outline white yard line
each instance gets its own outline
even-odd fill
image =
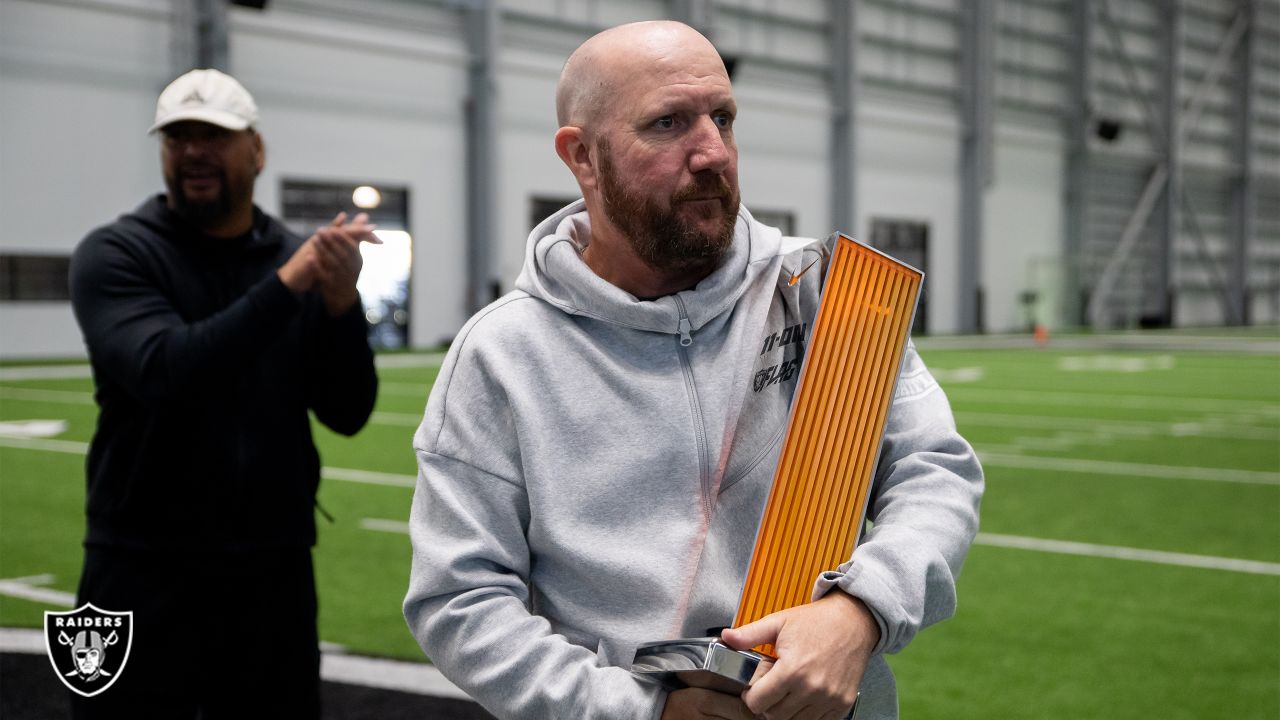
[[[417,479],[415,475],[406,475],[344,468],[324,467],[321,471],[321,477],[326,480],[334,480],[376,485],[400,487],[415,487]]]
[[[1266,575],[1280,575],[1280,563],[1276,563],[1133,548],[998,534],[979,533],[974,544],[989,546],[1020,549],[1042,552],[1137,561],[1158,564]]]
[[[1125,475],[1156,478],[1263,485],[1280,485],[1280,473],[1274,472],[1150,464],[1077,458],[1058,458],[995,452],[979,449],[979,458],[985,465],[1088,474]]]
[[[945,388],[947,393],[953,400],[978,401],[996,404],[1010,404],[1051,405],[1183,411],[1220,412],[1256,411],[1274,417],[1280,417],[1280,404],[1264,400],[1248,399],[1196,398],[1109,393],[1044,391],[1038,390],[977,388],[961,386]]]
[[[363,518],[360,522],[360,527],[364,529],[381,532],[405,534],[409,534],[409,522],[375,518]]]
[[[33,438],[0,436],[0,447],[7,447],[23,449],[29,449],[80,455],[88,453],[89,444],[84,442],[43,438]]]
[[[470,700],[468,695],[444,677],[434,666],[424,662],[411,662],[359,656],[333,650],[329,644],[321,643],[322,652],[320,673],[323,680],[361,686],[392,690],[426,696]],[[0,628],[0,653],[16,653],[43,655],[47,653],[43,630],[23,628]]]
[[[422,423],[423,416],[420,414],[385,412],[380,411],[372,413],[369,422],[380,425],[403,427],[416,427]]]
[[[85,405],[93,405],[94,401],[92,392],[51,390],[0,386],[0,398],[15,400],[62,404]]]
[[[379,395],[389,395],[421,398],[424,402],[428,396],[432,385],[428,383],[410,383],[388,382],[379,382]]]
[[[42,587],[55,581],[55,577],[49,574],[0,580],[0,596],[6,596],[63,607],[74,607],[75,594]]]
[[[445,353],[394,353],[375,356],[375,364],[378,369],[421,368],[436,368],[441,366],[445,357]]]
[[[0,368],[0,381],[16,381],[29,380],[92,378],[91,366],[87,364],[73,364],[71,365],[41,365],[15,366]]]
[[[345,468],[323,467],[320,474],[323,479],[376,485],[402,487],[414,487],[417,479],[415,475],[389,473]],[[87,454],[89,443],[54,439],[10,437],[0,436],[0,447],[6,447],[46,451],[80,455]]]
[[[1042,416],[961,411],[956,411],[955,416],[959,426],[967,426],[1085,430],[1107,434],[1136,436],[1207,437],[1233,439],[1268,440],[1280,443],[1280,428],[1267,428],[1230,423],[1212,418],[1199,421],[1170,422],[1053,416]]]
[[[986,451],[979,451],[980,460],[986,465],[1092,474],[1120,475],[1247,484],[1280,485],[1280,473],[1248,470],[1159,465],[1071,458],[1055,458]],[[345,468],[324,467],[321,474],[324,479],[386,486],[411,487],[416,486],[416,476]],[[0,436],[0,446],[83,455],[88,451],[88,443],[74,441],[38,438],[17,438]]]

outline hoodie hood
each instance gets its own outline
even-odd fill
[[[779,230],[758,223],[744,206],[740,205],[732,243],[722,265],[692,289],[652,300],[642,300],[599,277],[582,260],[581,253],[591,242],[591,227],[584,200],[580,199],[550,216],[533,229],[527,242],[524,266],[515,284],[516,289],[552,304],[569,314],[587,316],[632,328],[654,332],[678,333],[682,316],[687,318],[692,330],[697,331],[710,320],[731,309],[759,273],[775,270],[782,238]]]

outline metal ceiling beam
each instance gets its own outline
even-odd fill
[[[1224,37],[1214,58],[1191,95],[1185,108],[1178,106],[1176,94],[1167,87],[1163,90],[1164,101],[1174,101],[1173,114],[1163,119],[1165,128],[1175,130],[1167,136],[1160,136],[1162,152],[1123,231],[1122,235],[1089,299],[1088,314],[1092,327],[1099,329],[1109,326],[1107,304],[1119,280],[1120,270],[1131,254],[1158,201],[1163,198],[1172,199],[1161,216],[1165,228],[1178,226],[1169,224],[1168,213],[1179,216],[1179,208],[1188,204],[1179,199],[1186,193],[1180,181],[1171,187],[1165,185],[1171,179],[1171,161],[1180,161],[1181,149],[1201,118],[1209,90],[1219,82],[1236,47],[1242,40],[1247,23],[1245,13],[1241,11]],[[1179,32],[1174,25],[1181,21],[1171,20],[1166,33],[1166,43]],[[1150,118],[1153,129],[1161,124],[1161,118]],[[1172,59],[1167,63],[1172,73],[1175,64]],[[1178,110],[1186,114],[1179,118]],[[1166,75],[1166,85],[1171,81]]]
[[[957,326],[960,332],[980,332],[983,326],[981,294],[982,243],[985,190],[991,182],[993,145],[992,140],[993,56],[993,0],[972,0],[963,4],[962,39],[962,127],[960,173],[960,232],[958,274]]]
[[[857,94],[857,28],[855,3],[838,1],[830,4],[830,55],[833,109],[831,123],[832,146],[831,183],[831,216],[833,229],[856,237],[857,207],[856,160],[857,140],[857,128],[855,102]]]
[[[467,241],[467,269],[466,312],[473,314],[494,300],[499,295],[500,287],[492,269],[492,245],[496,231],[497,204],[496,177],[497,109],[497,61],[499,9],[499,0],[470,0],[463,9],[465,29],[469,54],[468,71],[468,92],[465,111]]]

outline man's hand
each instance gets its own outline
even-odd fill
[[[687,688],[673,691],[669,694],[660,720],[702,720],[710,718],[725,720],[754,720],[754,716],[741,699],[733,695],[700,688]]]
[[[879,629],[874,617],[861,601],[839,590],[832,590],[829,594],[814,602],[772,614],[755,622],[722,632],[722,639],[734,649],[746,649],[768,643],[773,643],[778,661],[742,695],[743,700],[754,716],[775,720],[839,719],[844,717],[856,700],[857,692],[871,652],[879,640]]]
[[[362,241],[377,243],[382,242],[372,233],[376,226],[367,223],[368,215],[362,212],[348,224],[346,213],[339,213],[329,225],[318,229],[278,272],[281,280],[292,292],[300,293],[315,289],[320,291],[329,314],[336,317],[350,308],[359,298],[355,283],[363,266],[358,244]]]
[[[342,314],[359,300],[356,284],[362,266],[362,258],[359,248],[360,241],[375,243],[381,242],[372,232],[377,227],[368,223],[368,214],[360,213],[349,223],[345,222],[347,217],[345,213],[339,213],[329,226],[320,228],[307,242],[316,242],[316,253],[319,267],[318,282],[327,310],[331,316],[336,317]]]

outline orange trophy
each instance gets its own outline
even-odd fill
[[[772,613],[809,602],[816,577],[848,560],[862,532],[885,425],[923,282],[923,273],[843,234],[831,235],[832,254],[826,272],[822,297],[791,409],[791,415],[733,626],[748,624]],[[655,642],[638,647],[631,672],[674,689],[693,685],[738,694],[746,689],[762,663],[772,662],[770,645],[746,651],[734,650],[713,637]]]

